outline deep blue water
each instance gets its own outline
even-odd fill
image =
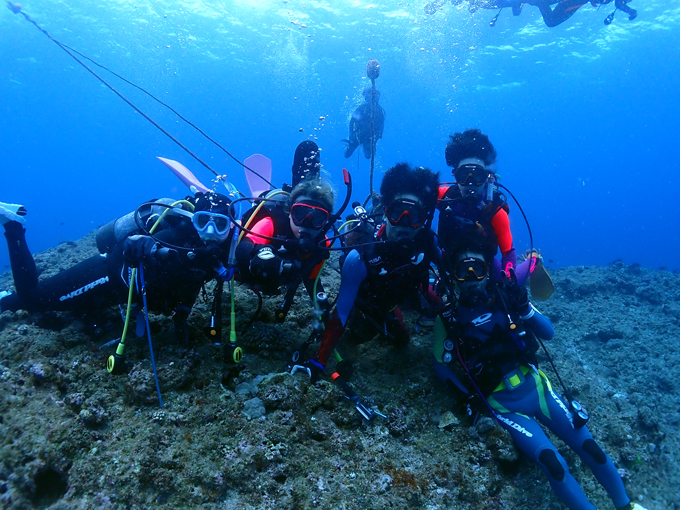
[[[483,10],[471,15],[465,6],[447,5],[434,16],[424,16],[423,2],[307,1],[201,1],[77,2],[28,0],[23,9],[57,39],[112,68],[175,107],[241,159],[260,152],[273,160],[275,182],[288,182],[294,146],[310,136],[322,147],[322,162],[343,195],[340,170],[346,166],[354,176],[357,200],[368,194],[368,160],[344,159],[341,139],[346,137],[349,116],[362,97],[366,61],[375,57],[383,64],[378,86],[387,115],[384,137],[378,144],[376,184],[384,170],[401,161],[430,167],[452,178],[443,156],[448,134],[477,126],[490,136],[499,153],[498,172],[522,204],[530,220],[535,243],[554,266],[606,264],[616,259],[680,270],[676,181],[680,104],[678,89],[680,5],[670,2],[634,0],[640,16],[632,23],[620,12],[608,28],[602,21],[613,8],[582,7],[572,18],[555,29],[545,27],[536,8],[527,4],[519,18],[504,10],[494,28],[487,24],[496,12]],[[180,160],[206,182],[213,176],[100,83],[26,20],[2,7],[0,11],[0,201],[25,203],[29,211],[28,240],[34,252],[77,238],[153,197],[185,195],[182,184],[154,158],[158,155]],[[139,92],[100,70],[96,71],[241,189],[246,190],[243,170],[224,154]],[[528,234],[516,206],[511,214],[518,252],[529,247]],[[9,264],[5,248],[0,249],[0,271]]]

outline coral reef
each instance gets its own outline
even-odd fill
[[[176,343],[170,318],[150,317],[164,407],[160,409],[146,341],[130,340],[125,352],[132,369],[126,374],[114,377],[105,370],[106,357],[115,346],[101,347],[120,335],[120,321],[115,310],[94,328],[85,320],[64,314],[7,313],[0,315],[0,508],[11,510],[46,508],[53,510],[173,508],[303,509],[322,508],[363,509],[413,508],[446,509],[561,508],[539,469],[519,454],[507,435],[486,418],[472,428],[467,416],[436,379],[431,368],[431,330],[415,327],[416,311],[405,311],[414,336],[406,348],[396,348],[380,340],[340,345],[343,356],[354,361],[353,388],[388,417],[363,421],[336,385],[324,379],[312,387],[306,375],[285,373],[290,353],[309,336],[312,321],[308,299],[301,289],[286,323],[276,324],[273,319],[280,297],[265,297],[261,314],[249,325],[258,297],[237,284],[237,330],[246,354],[240,365],[224,364],[221,348],[203,334],[211,303],[199,300],[190,318],[192,344]],[[589,428],[620,469],[630,495],[650,510],[680,509],[679,406],[680,354],[680,274],[616,262],[605,267],[574,267],[551,271],[558,292],[539,307],[554,323],[557,333],[548,346],[561,375],[590,413]],[[92,237],[37,254],[38,266],[46,277],[95,252]],[[597,508],[613,508],[598,482],[565,445],[554,440],[576,477]],[[328,268],[323,280],[332,295],[337,291],[338,274]],[[11,274],[0,274],[0,289],[12,288]],[[541,367],[554,379],[545,355],[539,352]]]

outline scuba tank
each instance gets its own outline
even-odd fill
[[[254,205],[249,209],[240,217],[241,225],[249,224],[251,228],[261,220],[266,217],[270,217],[274,223],[276,231],[285,230],[288,224],[288,213],[289,205],[288,200],[289,192],[281,189],[267,190],[261,194],[259,198],[263,199],[260,204]],[[239,219],[236,215],[234,219]]]
[[[98,251],[102,254],[109,253],[113,247],[122,242],[129,236],[137,233],[141,233],[138,225],[135,219],[136,210],[114,220],[99,228],[96,234],[96,244]],[[162,207],[150,207],[147,209],[140,211],[140,216],[145,224],[155,220],[166,209]],[[169,205],[175,201],[169,198],[163,198],[153,201]],[[173,209],[168,215],[181,214],[181,210]]]

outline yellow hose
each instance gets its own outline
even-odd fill
[[[130,285],[129,289],[124,328],[121,338],[116,350],[117,356],[122,356],[124,351],[124,341],[125,341],[129,325],[130,314],[132,306],[132,301],[134,290],[134,286],[132,282],[134,282],[136,277],[137,268],[133,268],[131,274]],[[149,231],[150,234],[153,234],[164,218],[171,210],[174,207],[179,204],[188,206],[193,211],[195,208],[193,204],[186,200],[179,200],[172,203],[170,207],[166,207],[164,211],[156,221]]]
[[[239,236],[237,244],[240,243],[244,235],[246,235],[246,231],[250,226],[257,214],[265,204],[267,200],[262,200],[258,205],[255,210],[251,215],[246,223],[243,227]],[[267,194],[265,198],[267,199],[271,198],[280,194],[289,194],[282,190],[275,190]]]
[[[343,228],[345,228],[347,225],[360,222],[360,220],[359,220],[353,219],[355,220],[349,220],[344,223],[339,227],[338,232],[341,232]]]

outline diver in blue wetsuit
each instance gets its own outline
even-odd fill
[[[321,376],[332,353],[340,341],[353,309],[357,309],[363,317],[352,314],[352,332],[369,340],[377,331],[397,345],[403,347],[409,340],[410,336],[398,307],[421,289],[428,290],[430,263],[439,261],[441,254],[429,225],[437,201],[438,174],[424,168],[413,169],[406,164],[399,164],[386,172],[380,189],[386,222],[377,229],[373,241],[350,251],[343,264],[337,305],[326,325],[325,331],[316,357],[305,364],[314,382]],[[356,327],[356,322],[363,319],[362,328]]]
[[[444,262],[455,281],[459,295],[457,303],[450,306],[437,318],[435,325],[435,370],[440,379],[467,403],[468,414],[475,415],[478,409],[491,411],[500,425],[509,432],[519,449],[544,471],[553,489],[564,504],[573,510],[591,510],[595,508],[588,500],[578,483],[569,472],[566,462],[548,438],[539,423],[553,432],[578,454],[608,493],[617,509],[645,510],[627,496],[620,476],[612,461],[596,443],[585,424],[555,392],[545,374],[537,368],[536,352],[538,345],[535,336],[548,340],[553,337],[554,329],[550,321],[538,312],[529,301],[526,290],[517,284],[513,274],[501,284],[489,283],[489,265],[493,256],[481,249],[466,249],[455,254]]]

